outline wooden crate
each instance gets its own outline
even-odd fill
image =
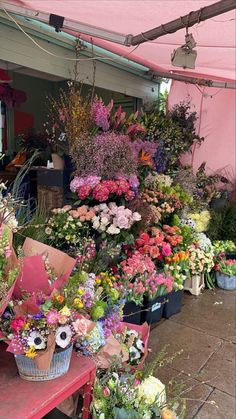
[[[63,187],[55,186],[50,186],[38,185],[37,191],[38,199],[38,204],[40,211],[46,214],[47,216],[51,211],[52,209],[56,208],[60,208],[63,206],[64,196],[64,189]]]

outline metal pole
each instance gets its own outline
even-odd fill
[[[224,88],[235,89],[236,87],[236,83],[230,82],[219,82],[208,79],[198,78],[175,73],[161,72],[157,71],[153,71],[153,72],[149,71],[148,74],[152,74],[154,78],[166,78],[175,80],[192,84],[196,84],[200,86],[206,86],[211,87]]]
[[[213,17],[227,12],[232,10],[236,8],[236,0],[222,0],[218,2],[208,6],[202,8],[196,11],[193,11],[184,16],[145,32],[139,34],[134,36],[130,36],[129,41],[131,46],[135,46],[142,43],[156,39],[160,37],[177,31],[184,28],[193,26],[195,24]]]

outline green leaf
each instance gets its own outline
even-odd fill
[[[113,414],[115,419],[141,419],[141,417],[139,413],[132,409],[119,408],[115,407],[114,407],[112,411]]]

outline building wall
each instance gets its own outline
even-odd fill
[[[71,45],[71,50],[60,45],[34,37],[40,45],[54,55],[50,55],[46,53],[33,44],[31,40],[18,30],[0,22],[0,59],[6,61],[51,75],[55,76],[62,79],[69,79],[73,77],[74,71],[74,61],[69,61],[65,59],[75,59],[75,53]],[[145,100],[149,100],[158,96],[158,84],[152,81],[105,63],[96,61],[95,85],[100,88],[109,90]],[[79,63],[78,70],[79,80],[86,84],[93,84],[94,69],[92,61],[84,61]],[[61,35],[62,39],[63,42],[63,35]]]
[[[235,122],[236,108],[236,98],[234,89],[204,88],[198,88],[194,85],[173,81],[168,101],[169,107],[184,100],[191,100],[192,110],[197,112],[198,119],[197,126],[197,131],[200,136],[206,138],[200,147],[194,147],[192,151],[183,157],[183,162],[192,164],[195,170],[200,166],[202,162],[206,161],[206,167],[209,173],[220,172],[224,175],[232,180],[236,175],[236,126]]]

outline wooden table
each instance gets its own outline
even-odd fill
[[[6,346],[0,343],[0,419],[40,419],[68,397],[77,391],[81,389],[84,394],[82,419],[87,419],[90,417],[89,408],[92,396],[92,386],[94,381],[96,370],[95,364],[88,357],[77,356],[74,352],[72,356],[70,368],[67,374],[54,380],[43,382],[31,382],[21,379],[18,373],[13,354],[5,352]]]

